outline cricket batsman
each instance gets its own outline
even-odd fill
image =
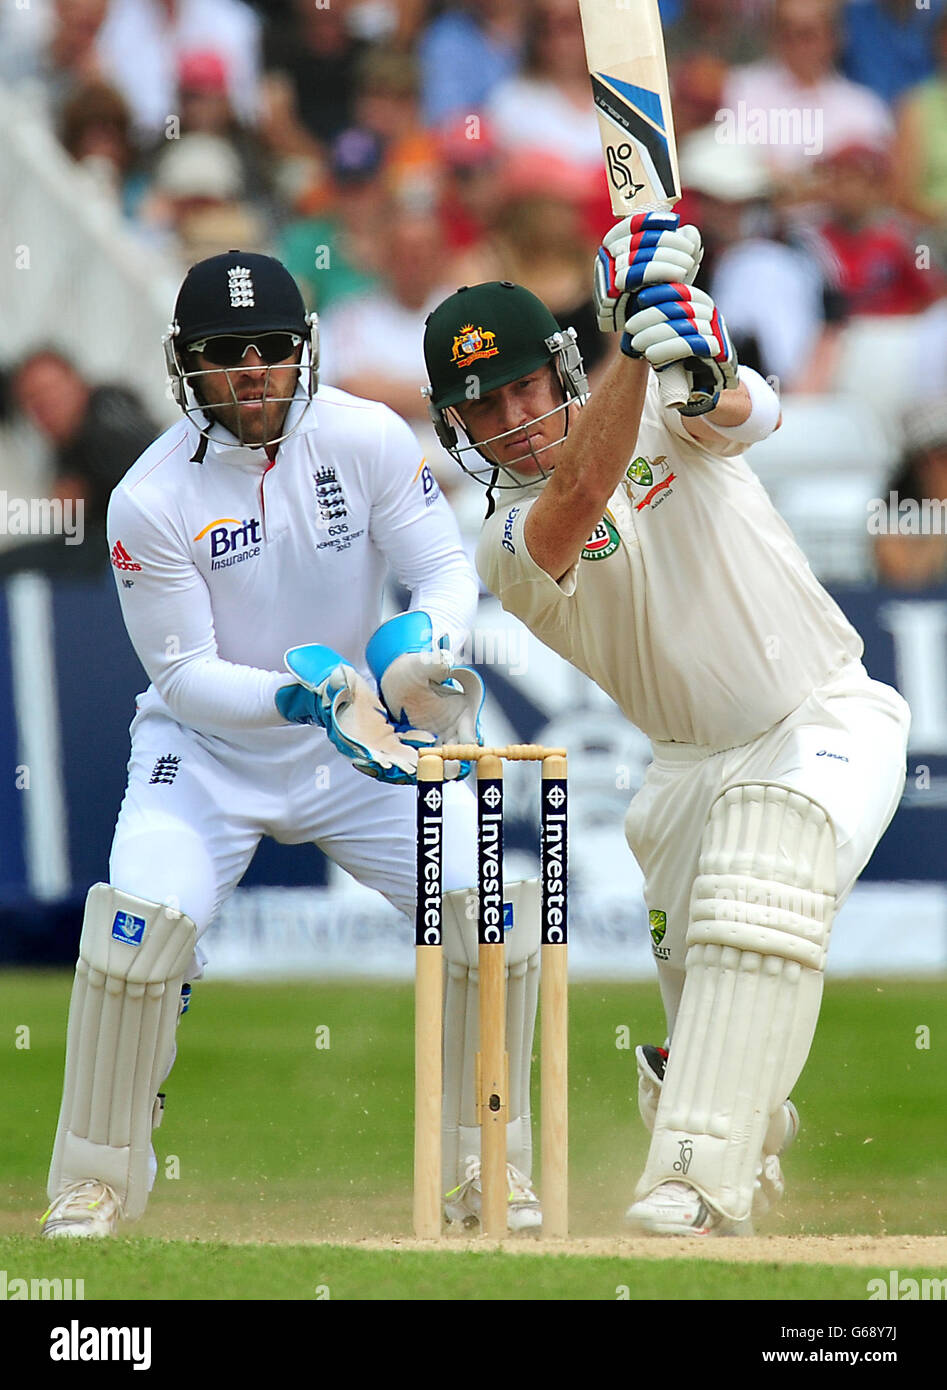
[[[204,963],[200,939],[240,880],[264,834],[284,843],[311,843],[412,918],[415,904],[417,747],[436,742],[478,742],[483,689],[479,675],[454,661],[474,617],[478,587],[454,518],[406,423],[386,407],[318,384],[318,327],[286,267],[268,256],[230,251],[192,266],[180,290],[165,345],[170,383],[184,416],[145,451],[113,493],[107,520],[111,558],[126,629],[151,683],[136,703],[126,792],[116,823],[107,882],[95,885],[88,895],[69,1015],[63,1097],[48,1183],[47,1236],[103,1236],[143,1214],[157,1168],[151,1140],[162,1111],[161,1087],[174,1062],[177,1024]],[[446,765],[445,942],[450,971],[445,1021],[444,1154],[447,1222],[467,1230],[479,1216],[478,1131],[470,1118],[476,1040],[466,1022],[477,1014],[476,915],[467,910],[475,874],[476,809],[459,764]],[[534,1228],[542,1217],[530,1185],[529,1073],[539,948],[538,884],[512,884],[511,962],[518,967],[509,1005],[521,1031],[509,1134],[509,1225],[513,1231]],[[412,597],[409,610],[381,622],[383,587],[390,569]]]
[[[638,1049],[639,1106],[652,1143],[626,1219],[639,1234],[699,1236],[745,1234],[784,1188],[779,1158],[799,1126],[790,1095],[814,1041],[832,922],[896,810],[904,784],[909,711],[899,694],[866,674],[861,639],[817,579],[743,455],[780,425],[779,399],[755,372],[739,367],[718,305],[692,285],[702,255],[699,233],[672,214],[643,213],[615,225],[594,262],[599,328],[620,334],[621,349],[590,399],[575,339],[530,292],[506,281],[464,287],[429,315],[424,342],[432,417],[444,448],[491,492],[475,562],[487,587],[546,644],[589,676],[652,741],[653,761],[626,814],[626,839],[641,866],[669,1042]],[[683,411],[661,407],[656,371],[682,362],[694,387]]]

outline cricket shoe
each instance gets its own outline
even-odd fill
[[[675,1236],[698,1237],[721,1236],[748,1236],[753,1234],[751,1220],[735,1221],[725,1217],[706,1201],[704,1197],[687,1183],[675,1180],[662,1183],[646,1196],[630,1206],[625,1214],[626,1223],[638,1234],[646,1236]]]
[[[115,1234],[122,1215],[121,1205],[114,1191],[103,1182],[89,1179],[71,1184],[55,1199],[42,1218],[43,1223],[42,1234],[46,1238],[69,1237],[100,1238]]]
[[[481,1165],[479,1157],[471,1154],[465,1162],[465,1180],[445,1196],[444,1210],[448,1234],[476,1234],[480,1228],[482,1192],[481,1181]],[[538,1234],[542,1224],[542,1212],[541,1205],[527,1178],[509,1162],[506,1169],[508,1190],[507,1227],[512,1234]]]
[[[800,1123],[798,1112],[792,1101],[788,1100],[773,1114],[763,1142],[761,1166],[756,1178],[752,1208],[752,1217],[759,1221],[783,1196],[785,1186],[779,1159],[798,1134]],[[638,1101],[640,1114],[649,1132],[653,1130],[668,1058],[668,1048],[642,1044],[635,1049],[638,1072]]]

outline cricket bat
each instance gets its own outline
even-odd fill
[[[618,219],[646,211],[670,211],[681,194],[664,46],[658,0],[578,0],[593,98],[597,113],[612,210]],[[691,385],[683,365],[675,364],[658,373],[662,404],[679,408],[687,403]]]

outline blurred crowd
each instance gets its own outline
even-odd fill
[[[597,333],[590,295],[590,257],[612,221],[575,0],[109,0],[34,0],[4,7],[0,21],[0,83],[42,112],[66,151],[119,207],[131,234],[181,266],[230,247],[268,251],[286,262],[320,316],[325,381],[390,404],[424,433],[422,326],[429,309],[458,285],[496,277],[526,284],[577,330],[593,384],[614,345]],[[947,0],[661,0],[684,193],[679,212],[701,226],[707,249],[700,282],[720,301],[741,357],[790,393],[817,394],[845,390],[851,325],[888,319],[903,327],[908,374],[927,398],[947,392]],[[917,583],[917,565],[900,567],[878,551],[878,572],[893,583]],[[84,484],[90,499],[102,494],[100,478]]]

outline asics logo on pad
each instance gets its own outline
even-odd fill
[[[115,940],[132,945],[141,945],[146,926],[146,919],[122,911],[116,913],[113,923],[111,935]]]

